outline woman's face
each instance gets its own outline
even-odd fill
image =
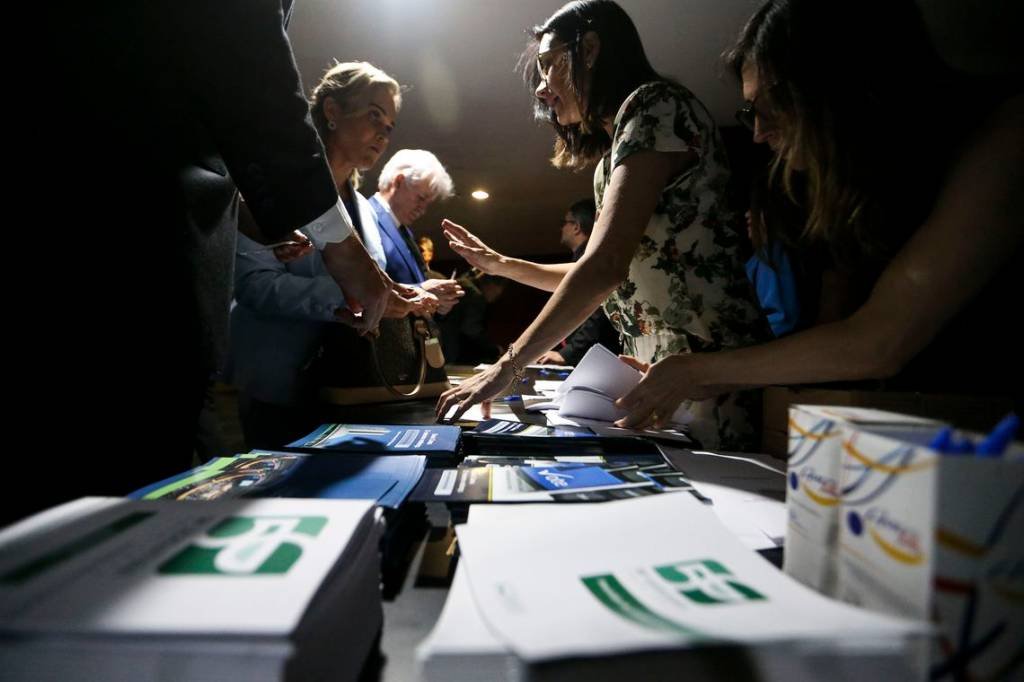
[[[580,123],[582,119],[580,103],[572,91],[569,81],[569,49],[572,45],[563,42],[554,37],[553,33],[545,33],[540,42],[536,68],[541,80],[534,94],[554,113],[559,125],[564,126]]]
[[[397,113],[394,98],[385,87],[376,87],[372,91],[368,107],[364,112],[354,116],[341,116],[339,107],[329,107],[335,110],[334,117],[328,109],[328,118],[336,123],[337,128],[329,134],[328,153],[363,172],[373,167],[387,148]]]
[[[778,152],[783,140],[782,131],[778,123],[778,117],[768,110],[766,102],[755,64],[747,61],[742,68],[742,94],[746,104],[752,107],[754,115],[753,142],[758,143],[766,143],[774,151]]]

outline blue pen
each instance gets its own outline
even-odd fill
[[[948,454],[952,452],[953,445],[952,440],[952,431],[951,427],[943,427],[928,445],[929,448],[943,454]]]
[[[510,402],[521,401],[522,399],[521,395],[509,395],[498,398],[495,398],[494,401],[501,402]]]
[[[1002,455],[1018,431],[1020,424],[1020,419],[1015,413],[1011,413],[1000,421],[989,435],[979,443],[975,454],[982,457],[997,457]]]
[[[959,440],[954,439],[952,442],[952,448],[948,451],[952,454],[974,454],[974,444],[969,437],[964,437]]]

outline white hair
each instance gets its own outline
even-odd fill
[[[397,152],[389,159],[380,172],[378,179],[378,191],[388,191],[394,183],[396,177],[400,174],[409,180],[414,182],[427,181],[436,199],[445,199],[451,196],[454,190],[453,181],[444,167],[435,155],[429,151],[416,149],[402,149]]]

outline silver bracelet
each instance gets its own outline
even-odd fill
[[[516,360],[516,353],[513,345],[510,345],[507,352],[509,361],[512,367],[513,375],[513,382],[515,386],[518,386],[524,382],[523,368]]]

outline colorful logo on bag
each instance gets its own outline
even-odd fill
[[[790,418],[788,423],[789,427],[788,466],[793,468],[802,464],[810,459],[821,446],[831,439],[839,437],[841,433],[835,426],[834,421],[827,419],[820,419],[808,428],[804,428],[797,420]]]
[[[234,517],[223,520],[159,567],[158,572],[165,575],[211,575],[234,576],[259,575],[283,575],[289,571],[326,525],[328,518],[319,516],[296,517]]]
[[[915,474],[936,466],[938,459],[922,448],[901,444],[883,453],[866,454],[858,444],[858,434],[855,434],[841,445],[844,453],[844,476],[842,496],[846,504],[865,505],[877,499],[889,490],[896,482],[900,476]]]
[[[823,475],[810,466],[803,466],[799,471],[799,487],[808,498],[817,504],[823,506],[836,506],[840,500],[840,488],[839,483],[834,477]],[[790,484],[796,489],[796,483],[791,480]]]
[[[903,564],[916,565],[924,562],[924,552],[921,545],[920,534],[900,522],[884,510],[873,506],[862,514],[856,511],[847,512],[846,523],[849,530],[856,537],[868,536],[889,557]]]

